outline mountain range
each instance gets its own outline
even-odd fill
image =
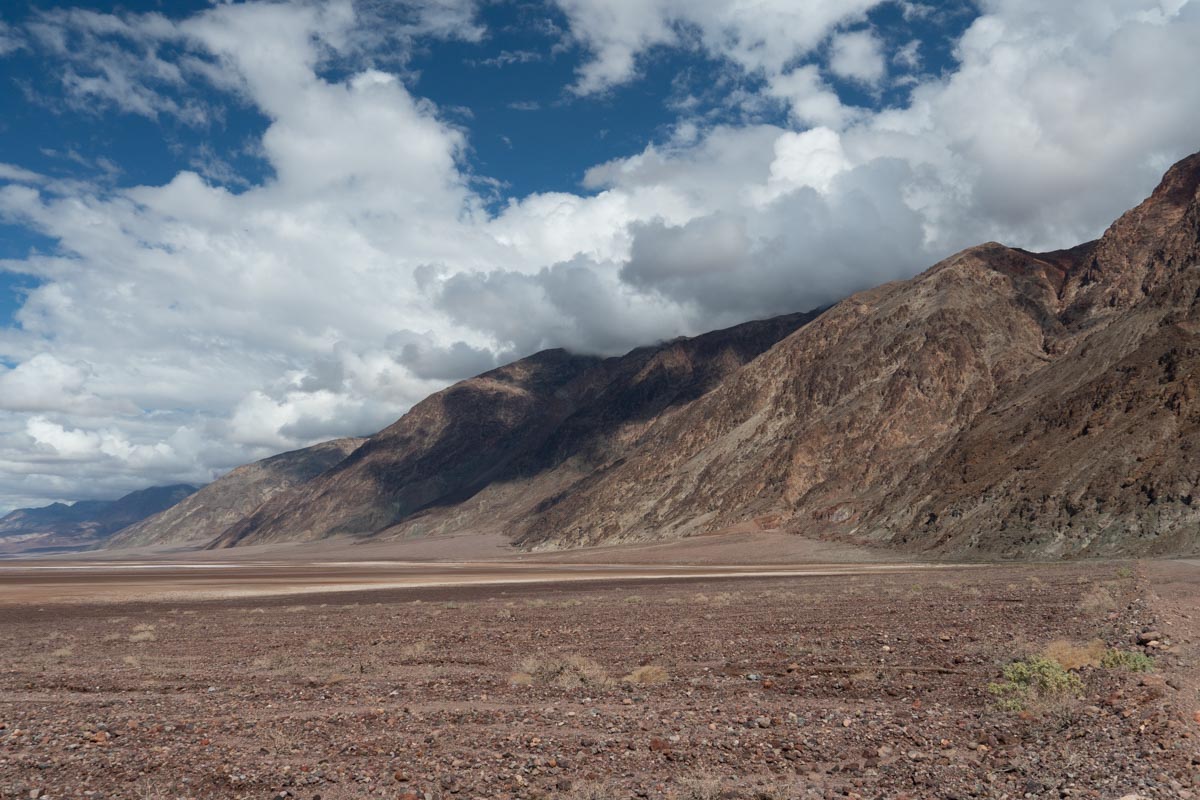
[[[1173,165],[1148,199],[1113,223],[1100,239],[1062,251],[1035,253],[990,242],[953,255],[913,278],[862,291],[827,309],[764,320],[604,358],[550,349],[461,382],[423,400],[395,423],[365,440],[339,440],[241,467],[182,502],[112,537],[110,546],[203,540],[212,548],[349,536],[375,540],[465,532],[500,533],[524,549],[549,549],[677,537],[750,527],[956,557],[1059,557],[1195,552],[1200,536],[1200,163],[1200,153]]]
[[[79,501],[71,504],[55,503],[45,507],[16,509],[0,519],[0,555],[36,554],[93,549],[101,545],[115,532],[177,504],[198,490],[194,485],[178,484],[169,486],[157,486],[133,492],[113,501],[93,500]]]

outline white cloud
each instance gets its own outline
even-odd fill
[[[22,35],[10,25],[0,19],[0,57],[22,48],[25,46]]]
[[[887,73],[882,48],[882,42],[869,29],[837,34],[832,40],[829,67],[832,72],[840,77],[853,80],[868,85],[878,84]]]
[[[569,19],[571,34],[593,54],[581,69],[574,89],[582,94],[602,91],[635,78],[638,57],[653,47],[686,45],[700,48],[712,56],[727,59],[747,71],[764,71],[769,77],[781,73],[789,63],[815,50],[830,32],[842,24],[859,19],[882,0],[810,0],[802,4],[789,0],[763,0],[753,3],[731,3],[726,0],[555,0]]]
[[[787,102],[791,125],[703,126],[685,118],[667,141],[588,170],[583,193],[534,193],[489,212],[462,163],[469,136],[378,61],[353,60],[385,35],[360,4],[222,4],[179,24],[152,16],[45,17],[40,46],[70,65],[70,41],[174,42],[144,68],[117,52],[86,94],[137,115],[177,113],[185,101],[171,70],[240,95],[269,121],[258,145],[272,177],[235,193],[212,160],[165,183],[121,189],[46,178],[15,165],[0,166],[0,221],[28,227],[59,242],[59,249],[0,264],[37,278],[11,329],[1,329],[0,496],[15,504],[37,498],[115,495],[153,482],[198,481],[245,460],[324,437],[372,432],[445,382],[548,345],[609,354],[647,341],[830,302],[857,288],[908,275],[959,247],[994,238],[1037,249],[1068,245],[1092,236],[1149,189],[1168,162],[1200,146],[1200,84],[1181,77],[1200,73],[1200,5],[1111,0],[1069,12],[1027,0],[991,0],[957,45],[958,69],[914,88],[911,106],[874,112],[845,105],[821,76],[824,69],[869,81],[873,67],[793,62],[798,54],[815,54],[839,26],[856,22],[871,4],[818,3],[801,15],[794,4],[563,1],[573,35],[593,52],[576,88],[599,90],[634,77],[638,55],[655,44],[701,48],[763,78],[763,98]],[[414,35],[480,36],[470,4],[445,2],[404,18]],[[356,66],[331,77],[321,68],[330,57]]]

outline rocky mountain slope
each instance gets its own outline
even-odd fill
[[[1042,556],[1195,551],[1200,540],[1200,413],[1196,401],[1200,361],[1200,153],[1173,167],[1149,199],[1114,223],[1100,240],[1066,251],[1038,255],[992,243],[960,252],[913,279],[854,295],[784,341],[679,416],[658,427],[620,466],[574,488],[524,522],[518,540],[527,545],[581,544],[648,535],[679,535],[728,526],[754,514],[769,514],[787,529],[932,551],[1010,556]]]
[[[344,438],[281,454],[239,467],[173,506],[123,529],[110,539],[108,546],[113,548],[155,544],[176,544],[201,539],[208,539],[246,516],[277,494],[305,483],[335,465],[359,447],[366,439]]]
[[[376,533],[403,524],[392,534],[506,528],[549,497],[597,469],[619,461],[649,428],[695,401],[756,356],[815,317],[816,313],[789,315],[635,350],[625,356],[605,359],[557,350],[545,351],[455,385],[424,400],[394,424],[369,439],[360,450],[310,484],[278,497],[220,535],[216,547],[255,542],[314,539],[332,535]]]
[[[1180,552],[1200,550],[1200,407],[1200,153],[1175,165],[1148,199],[1113,224],[1101,239],[1064,251],[1037,254],[990,242],[953,255],[916,277],[856,294],[823,313],[769,320],[604,359],[547,351],[456,385],[427,399],[328,471],[277,496],[215,535],[212,547],[335,536],[410,536],[462,531],[503,532],[524,548],[552,548],[683,536],[737,527],[765,528],[936,553],[1015,557]]]
[[[58,503],[38,508],[17,509],[0,519],[0,554],[41,553],[88,549],[99,546],[113,533],[175,504],[197,491],[195,486],[181,484],[155,487],[133,492],[113,501],[80,501],[72,504]]]

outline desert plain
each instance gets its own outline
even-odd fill
[[[456,550],[353,550],[320,562],[303,548],[236,556],[175,552],[0,564],[0,798],[396,798],[404,800],[499,798],[766,800],[789,798],[1188,798],[1200,790],[1199,566],[1190,560],[941,565],[880,561],[846,548],[810,543],[779,548],[763,536],[516,558],[495,552],[467,563]],[[1063,665],[1064,684],[1028,682],[1010,666],[1046,664]]]
[[[336,552],[336,560],[316,561],[303,547],[248,556],[190,552],[143,553],[137,559],[48,560],[0,565],[0,797],[5,798],[253,798],[450,800],[475,798],[759,800],[806,798],[1187,798],[1200,790],[1200,670],[1196,665],[1200,612],[1200,566],[1185,560],[1003,565],[884,563],[848,549],[800,540],[790,553],[762,537],[744,536],[665,545],[512,558],[471,544],[478,561],[424,560],[460,554],[453,546]],[[1067,668],[1067,687],[1034,684],[1016,700],[1004,688],[1012,662],[1043,664],[1048,657]]]

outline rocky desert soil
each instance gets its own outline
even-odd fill
[[[409,800],[489,798],[729,798],[1189,798],[1200,792],[1200,702],[1196,693],[1200,566],[1185,561],[998,566],[840,576],[429,588],[221,600],[0,606],[0,798],[399,798]],[[1062,686],[1005,708],[990,687],[1013,660],[1050,657],[1072,669]]]

